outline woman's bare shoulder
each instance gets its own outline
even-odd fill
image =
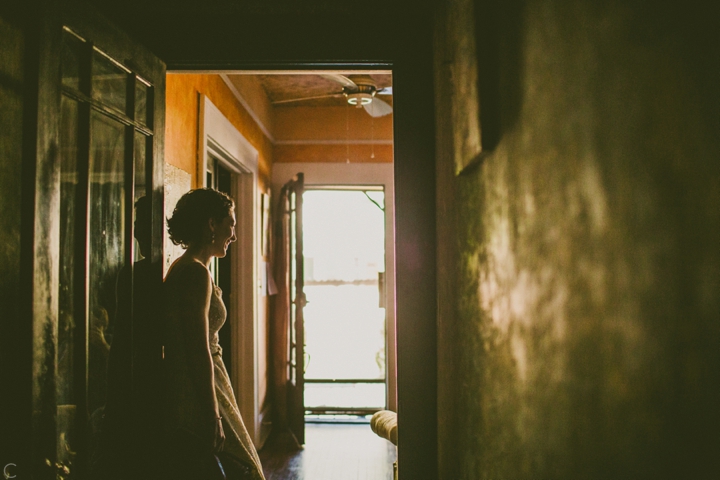
[[[202,291],[209,288],[211,284],[210,272],[201,262],[191,259],[177,261],[168,273],[165,279],[166,286],[176,286],[182,289],[186,286],[194,287],[193,290]]]

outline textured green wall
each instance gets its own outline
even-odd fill
[[[496,8],[482,0],[446,0],[438,11],[435,42],[438,176],[439,358],[439,459],[442,479],[519,478],[710,478],[719,471],[720,449],[720,48],[718,16],[699,2],[498,1]],[[457,111],[476,91],[464,92],[462,75],[476,75],[473,8],[495,18],[498,63],[489,76],[497,79],[499,103],[493,118],[499,127],[499,142],[475,165],[456,177],[454,162],[477,143],[477,130],[458,137]]]
[[[0,93],[0,283],[0,293],[2,300],[2,314],[18,311],[12,305],[17,304],[18,288],[18,276],[20,261],[20,195],[22,152],[23,90],[23,63],[24,45],[22,32],[19,27],[0,17]]]
[[[0,467],[11,461],[18,461],[18,444],[20,440],[14,429],[17,413],[18,397],[25,399],[23,388],[27,384],[18,376],[16,352],[17,331],[20,318],[20,270],[21,188],[23,100],[24,56],[24,35],[19,23],[2,11],[0,15],[0,385],[4,386],[1,400],[3,407],[0,412]],[[12,392],[22,393],[17,395]]]

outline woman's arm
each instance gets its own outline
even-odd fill
[[[212,289],[212,284],[208,270],[199,263],[193,263],[185,268],[181,273],[181,277],[176,279],[178,283],[178,296],[175,301],[181,302],[175,307],[179,313],[177,328],[183,328],[184,349],[187,353],[189,375],[199,399],[203,418],[198,419],[205,428],[200,432],[215,448],[219,448],[224,440],[214,385],[214,367],[209,345],[209,322],[208,318]]]

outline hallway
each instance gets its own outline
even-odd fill
[[[250,437],[260,445],[285,412],[288,361],[271,338],[286,336],[286,318],[275,319],[278,280],[271,215],[279,198],[272,190],[302,171],[307,185],[347,183],[310,179],[309,164],[353,173],[385,167],[389,174],[376,182],[355,175],[357,185],[391,187],[394,218],[385,217],[396,284],[385,288],[394,298],[387,339],[388,408],[401,412],[400,473],[403,480],[454,480],[464,478],[713,479],[720,470],[720,55],[720,18],[714,1],[481,0],[389,1],[370,11],[349,0],[171,2],[156,0],[5,0],[0,5],[0,383],[9,387],[0,410],[0,465],[17,465],[17,478],[51,478],[73,467],[73,479],[83,477],[105,411],[109,349],[130,327],[132,341],[120,366],[125,387],[109,389],[132,397],[156,377],[134,360],[162,361],[161,322],[142,322],[135,289],[152,299],[161,295],[135,281],[137,253],[150,260],[157,288],[167,251],[163,236],[165,193],[204,185],[209,154],[231,154],[210,104],[248,140],[229,142],[249,158],[254,181],[239,185],[255,207],[236,209],[238,230],[248,233],[240,278],[247,281],[228,309],[245,315],[227,322],[234,344],[228,366]],[[337,105],[323,129],[306,119],[311,106],[274,106],[261,85],[240,72],[278,74],[299,69],[330,75],[391,72],[393,120],[374,119],[366,110]],[[310,425],[306,449],[262,452],[269,478],[388,478],[367,469],[390,465],[366,454],[394,455],[365,425]],[[132,206],[144,196],[151,199],[151,221],[136,223]],[[132,239],[137,230],[151,233],[150,255],[146,257]],[[128,412],[134,426],[153,411],[139,407]],[[300,367],[306,357],[295,355],[295,387]],[[376,82],[376,93],[391,84]]]
[[[290,452],[279,438],[271,437],[260,455],[265,475],[268,480],[392,480],[392,465],[396,458],[396,449],[391,443],[375,435],[368,424],[315,424],[307,423],[306,428],[306,444],[304,450]]]

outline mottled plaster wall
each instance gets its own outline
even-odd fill
[[[21,29],[0,17],[0,94],[0,180],[0,292],[2,316],[15,317],[18,313],[17,301],[19,290],[21,189],[23,98],[24,48],[24,36]]]
[[[15,390],[16,394],[4,393],[0,413],[0,464],[4,465],[12,460],[21,458],[25,437],[18,429],[23,422],[17,419],[27,411],[22,403],[27,400],[27,371],[18,367],[17,340],[24,332],[21,323],[22,300],[20,287],[21,279],[21,207],[23,119],[23,85],[25,66],[25,36],[20,26],[5,19],[0,11],[0,384]]]
[[[453,72],[475,69],[475,44],[462,41],[473,36],[472,0],[447,0],[439,12],[436,33],[436,95],[438,136],[439,434],[441,479],[491,478],[707,478],[718,471],[720,456],[720,83],[720,48],[718,19],[699,2],[684,3],[560,1],[477,2],[475,9],[493,17],[496,26],[499,141],[478,164],[455,177],[453,116]]]

